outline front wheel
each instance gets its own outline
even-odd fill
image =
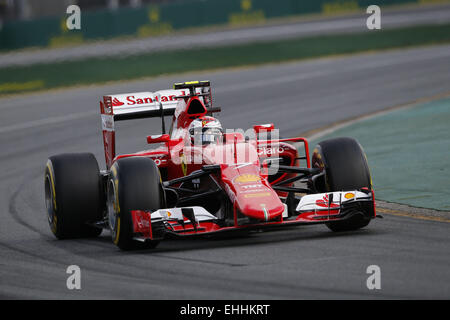
[[[113,241],[121,250],[127,250],[156,247],[159,241],[148,241],[143,243],[133,239],[133,222],[131,214],[131,210],[142,210],[153,211],[162,208],[164,201],[164,197],[159,170],[154,161],[150,158],[138,157],[130,157],[117,160],[111,167],[111,177],[108,183],[108,195],[107,197],[109,221]]]
[[[365,188],[372,189],[372,183],[370,173],[365,154],[361,146],[355,139],[346,137],[330,139],[321,142],[315,147],[312,158],[312,163],[313,167],[324,169],[325,174],[323,179],[317,181],[316,189],[320,192],[325,192],[355,190]],[[328,228],[335,232],[356,230],[364,227],[369,224],[371,219],[362,214],[356,214],[345,220],[327,223]]]

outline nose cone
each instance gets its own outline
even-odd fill
[[[284,210],[284,206],[275,192],[270,188],[261,183],[259,184],[254,184],[252,188],[245,189],[246,185],[242,185],[237,191],[236,200],[237,207],[243,215],[264,222],[275,220],[281,216]]]
[[[270,186],[266,179],[263,178],[260,173],[260,165],[258,159],[254,162],[239,164],[222,164],[221,167],[222,180],[225,184],[225,189],[231,201],[235,203],[239,211],[245,216],[263,222],[271,221],[281,217],[284,210],[284,206],[278,195]]]

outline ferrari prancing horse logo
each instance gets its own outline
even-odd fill
[[[180,156],[181,160],[181,165],[182,171],[185,176],[187,175],[187,165],[186,158],[184,154],[183,154]]]

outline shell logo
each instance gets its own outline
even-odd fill
[[[244,174],[237,177],[236,177],[234,181],[238,183],[242,183],[257,182],[261,180],[261,179],[258,175],[252,174]]]
[[[343,196],[347,199],[351,199],[355,197],[355,194],[353,193],[347,193]]]

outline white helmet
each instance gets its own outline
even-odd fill
[[[213,143],[218,143],[222,142],[223,130],[221,125],[219,121],[213,117],[207,116],[203,116],[192,121],[190,125],[188,130],[191,138],[191,143],[194,145],[207,145]]]

